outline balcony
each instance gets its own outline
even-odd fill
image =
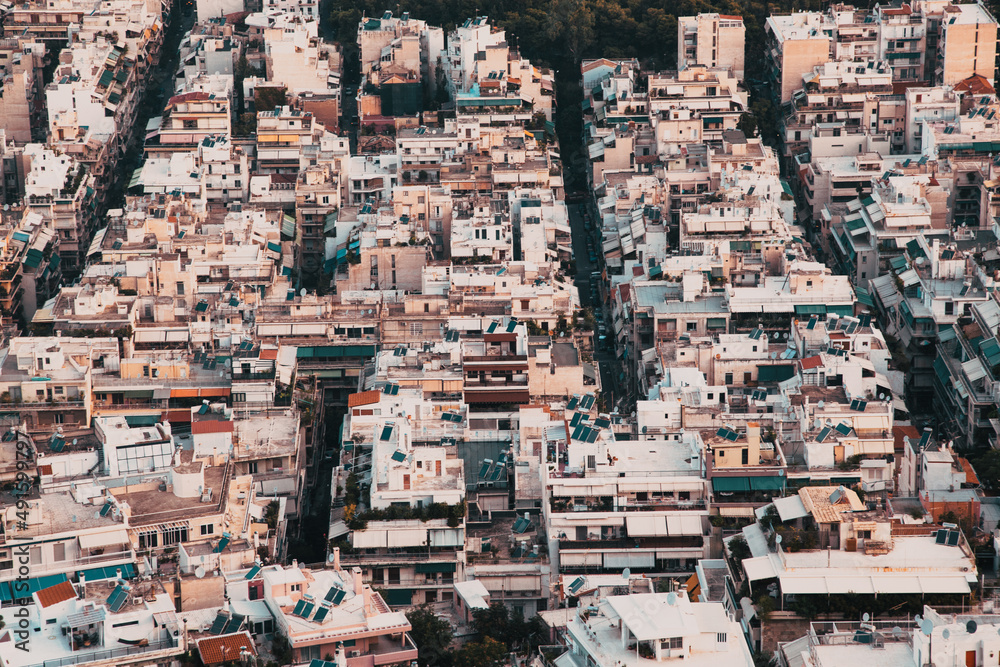
[[[388,636],[380,636],[369,639],[367,651],[358,651],[347,649],[347,667],[374,667],[379,665],[402,664],[417,660],[418,651],[414,643],[408,634],[404,634],[402,642],[395,640]]]
[[[184,648],[173,637],[151,642],[144,646],[128,646],[85,652],[78,652],[66,657],[47,660],[42,663],[36,663],[25,667],[57,667],[106,661],[110,664],[122,665],[135,662],[165,662],[167,657],[180,654]]]

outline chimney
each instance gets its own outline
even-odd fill
[[[746,435],[748,443],[759,445],[760,442],[761,430],[759,422],[747,422],[747,428]]]
[[[334,571],[340,572],[341,568],[340,559],[340,551],[339,547],[334,547],[333,552],[334,559],[333,561]]]
[[[363,605],[365,617],[366,619],[374,615],[371,598],[372,591],[370,586],[364,584],[363,589]]]
[[[351,568],[351,572],[353,579],[354,589],[355,595],[360,595],[363,587],[362,578],[362,571],[359,566],[355,566]]]
[[[297,559],[293,559],[291,564],[291,568],[293,569],[297,569],[298,567],[298,563]]]

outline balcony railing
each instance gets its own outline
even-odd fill
[[[114,661],[119,665],[125,663],[148,659],[148,654],[163,651],[180,648],[176,640],[170,638],[151,642],[145,646],[129,646],[86,652],[78,652],[64,658],[53,659],[27,666],[25,667],[60,667],[95,662]]]

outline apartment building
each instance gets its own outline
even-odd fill
[[[743,80],[744,73],[745,28],[742,17],[707,13],[702,13],[695,16],[678,17],[678,47],[677,66],[680,71],[694,65],[703,65],[708,68],[726,68],[736,80]]]

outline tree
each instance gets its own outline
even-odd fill
[[[276,108],[287,105],[287,98],[285,89],[273,86],[263,86],[254,89],[255,99],[255,111],[259,112],[264,111],[272,111]]]
[[[452,630],[449,623],[435,614],[427,605],[406,612],[406,616],[412,627],[410,634],[418,648],[418,660],[420,667],[436,666],[442,664],[442,655],[448,652],[453,636]]]
[[[973,466],[981,483],[988,491],[995,492],[1000,491],[1000,450],[994,449],[989,449],[976,458],[973,462]]]
[[[745,539],[742,535],[737,535],[728,542],[729,553],[737,569],[741,566],[743,560],[751,556],[751,551]]]
[[[737,124],[737,129],[741,130],[749,138],[755,137],[757,133],[757,121],[753,114],[749,112],[744,112],[741,116]]]
[[[461,649],[454,653],[454,667],[499,667],[507,663],[508,653],[506,648],[503,644],[486,636],[479,642],[466,643]]]

